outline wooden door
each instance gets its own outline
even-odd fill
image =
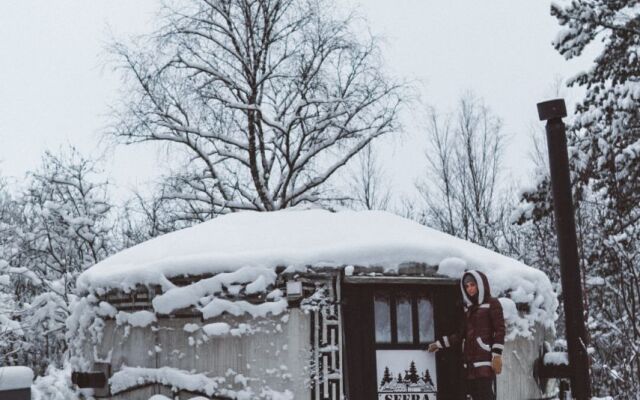
[[[462,399],[460,350],[440,351],[435,356],[427,354],[424,350],[428,344],[441,335],[453,333],[459,327],[462,316],[461,299],[457,285],[413,284],[345,284],[343,288],[343,308],[345,345],[344,370],[346,392],[349,400],[445,400]]]

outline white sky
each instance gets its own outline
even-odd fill
[[[461,93],[469,89],[485,99],[494,112],[503,118],[506,132],[511,138],[505,162],[516,180],[526,180],[531,172],[530,163],[526,161],[531,126],[537,123],[536,103],[550,97],[556,76],[570,77],[588,66],[587,61],[567,62],[549,45],[559,28],[549,14],[549,0],[339,0],[339,4],[356,5],[360,13],[369,20],[372,33],[386,37],[385,55],[388,66],[394,74],[418,82],[422,100],[443,110],[450,108]],[[97,152],[102,131],[108,122],[106,116],[120,86],[117,74],[105,67],[105,47],[112,33],[119,38],[151,30],[157,0],[4,0],[0,5],[0,173],[18,178],[37,165],[44,149],[56,149],[70,142],[84,152]],[[108,160],[106,168],[113,182],[124,188],[133,188],[154,176],[162,167],[155,150],[136,147],[120,148]],[[415,124],[421,112],[416,109],[405,118],[408,131],[414,133],[403,136],[403,143],[392,144],[394,164],[390,173],[398,186],[405,187],[412,182],[418,170],[424,144],[416,133]]]

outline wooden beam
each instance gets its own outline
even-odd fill
[[[459,285],[459,280],[457,279],[438,277],[403,276],[344,276],[344,282],[350,284],[412,284],[441,285]]]

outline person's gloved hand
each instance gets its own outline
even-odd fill
[[[436,352],[440,349],[440,347],[437,342],[434,342],[428,345],[427,351],[431,353]]]
[[[492,359],[492,368],[494,371],[496,375],[500,374],[502,370],[502,357],[499,355],[494,355]]]

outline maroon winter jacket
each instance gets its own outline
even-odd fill
[[[495,376],[491,363],[493,355],[501,355],[504,347],[505,326],[501,304],[498,300],[490,296],[490,288],[487,277],[481,272],[472,270],[465,273],[460,282],[462,294],[465,304],[465,316],[463,320],[462,328],[459,333],[448,336],[444,336],[436,342],[439,347],[446,348],[462,345],[463,359],[467,379],[490,378]],[[476,280],[478,288],[478,294],[473,298],[469,298],[462,283],[467,274],[472,275]]]

